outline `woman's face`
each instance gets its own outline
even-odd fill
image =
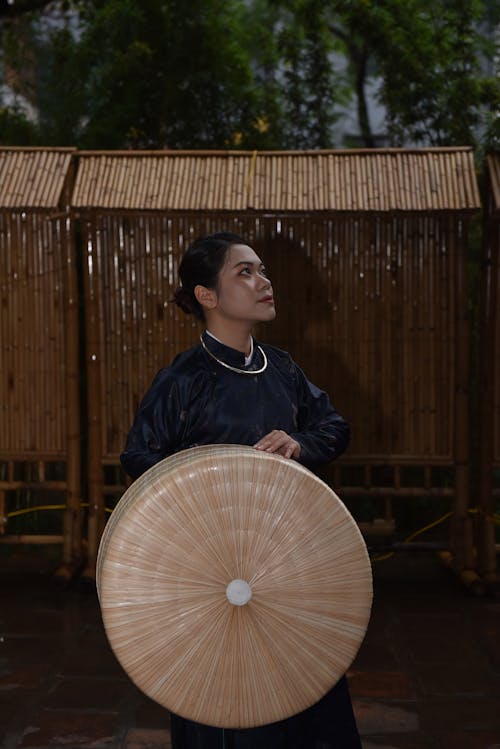
[[[216,309],[219,315],[227,319],[245,321],[251,323],[264,322],[274,319],[276,314],[272,286],[266,275],[264,265],[253,249],[246,245],[234,245],[228,250],[224,264],[219,274],[216,292]]]

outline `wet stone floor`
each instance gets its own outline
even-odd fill
[[[364,749],[500,749],[500,598],[492,596],[479,598],[469,595],[434,555],[420,552],[410,556],[406,553],[374,564],[374,607],[368,631],[348,678]],[[110,649],[102,625],[95,591],[74,585],[66,590],[57,589],[46,569],[33,570],[34,565],[17,565],[0,558],[0,743],[1,749],[170,749],[169,714],[139,692],[120,667]]]

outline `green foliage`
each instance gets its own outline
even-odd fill
[[[0,14],[3,76],[19,104],[0,113],[0,136],[4,142],[78,146],[90,148],[327,148],[342,140],[337,124],[341,109],[351,102],[355,104],[362,141],[368,148],[377,144],[369,117],[367,83],[377,80],[379,97],[387,112],[385,129],[392,144],[452,145],[469,143],[481,149],[500,145],[500,80],[492,62],[500,53],[492,31],[500,21],[500,7],[491,0],[264,0],[191,0],[188,6],[178,0],[57,0],[24,0]],[[37,109],[39,121],[30,123],[21,105],[25,99]]]
[[[161,95],[160,91],[162,71],[158,69],[155,58],[162,32],[162,17],[151,8],[151,3],[112,0],[105,3],[100,2],[88,3],[82,12],[83,32],[80,43],[80,51],[85,85],[86,119],[80,140],[81,145],[91,148],[148,147],[160,146]]]
[[[37,102],[39,113],[39,129],[41,142],[49,145],[72,146],[78,141],[82,118],[84,114],[84,98],[80,72],[80,58],[78,48],[68,27],[51,31],[47,39],[37,38],[37,57],[44,60],[44,64],[37,68]]]
[[[383,98],[390,114],[390,132],[399,143],[409,138],[418,142],[424,141],[435,145],[472,144],[475,140],[474,132],[480,124],[481,116],[482,84],[479,63],[479,35],[477,28],[482,16],[481,3],[468,0],[451,4],[445,0],[420,3],[418,14],[415,1],[404,5],[405,15],[399,21],[398,34],[390,23],[384,30],[383,39],[386,44],[393,40],[389,53],[378,63],[384,79]]]
[[[17,107],[0,107],[0,144],[14,146],[23,146],[36,145],[38,141],[38,132],[37,128]]]
[[[252,97],[255,103],[256,118],[248,123],[244,133],[239,129],[233,134],[233,145],[261,149],[279,149],[286,146],[283,130],[285,119],[282,87],[279,78],[281,58],[277,43],[277,36],[281,21],[281,13],[276,4],[267,0],[254,0],[250,3],[240,2],[238,11],[233,21],[238,29],[238,43],[242,49],[246,50],[252,77]]]
[[[75,145],[83,104],[78,96],[79,88],[79,67],[77,59],[77,44],[68,28],[66,14],[58,15],[54,24],[44,23],[44,17],[30,12],[23,14],[17,9],[19,15],[5,23],[1,29],[3,76],[16,98],[16,105],[8,113],[2,133],[3,142],[12,144]],[[39,114],[35,123],[28,118],[24,101]],[[20,129],[16,133],[16,123]]]
[[[340,77],[335,72],[332,59],[333,41],[328,26],[328,9],[321,0],[299,0],[298,2],[286,3],[288,12],[284,15],[284,22],[278,37],[278,45],[283,61],[285,132],[286,145],[291,148],[326,148],[332,146],[333,134],[333,126],[336,118],[334,104],[345,101],[345,90]]]
[[[88,72],[86,93],[88,121],[82,135],[82,143],[87,146],[116,147],[216,148],[229,146],[266,147],[269,116],[252,70],[250,56],[241,39],[245,36],[237,3],[220,0],[192,0],[188,12],[180,2],[149,0],[140,4],[126,0],[112,0],[88,4],[82,13],[85,29],[81,42],[81,48]]]
[[[336,4],[346,29],[356,29],[356,35],[369,50],[377,72],[382,78],[380,97],[387,110],[387,129],[393,143],[397,145],[413,142],[431,145],[451,145],[476,144],[477,138],[483,136],[493,107],[499,103],[499,81],[481,70],[481,55],[489,56],[493,52],[480,30],[488,20],[488,9],[481,0],[390,0],[382,4],[371,0],[347,0]]]

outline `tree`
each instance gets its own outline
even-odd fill
[[[432,145],[474,144],[484,133],[488,113],[499,99],[499,82],[481,70],[481,56],[492,52],[482,31],[490,10],[481,0],[387,0],[383,3],[372,0],[342,0],[331,4],[335,15],[330,28],[344,43],[356,76],[358,100],[362,99],[367,60],[371,58],[381,82],[380,97],[387,110],[387,130],[393,144],[420,143]],[[360,102],[360,125],[367,145],[372,145],[369,125],[363,117],[364,104]]]
[[[82,127],[82,121],[86,114],[83,87],[81,77],[81,57],[78,46],[68,25],[51,30],[47,38],[38,37],[36,42],[37,58],[43,61],[43,65],[37,66],[36,100],[39,113],[38,129],[41,142],[46,144],[72,146],[78,142]]]
[[[382,58],[380,54],[376,60],[383,79],[382,98],[387,107],[389,131],[397,144],[410,140],[436,145],[473,144],[483,119],[483,104],[488,104],[490,79],[482,74],[480,66],[480,52],[483,44],[479,26],[484,17],[484,4],[476,0],[435,0],[431,3],[414,0],[394,9],[398,11],[379,25],[379,42],[388,49]]]
[[[277,96],[270,93],[270,77],[266,82],[262,67],[254,66],[248,46],[248,7],[239,0],[192,0],[188,10],[176,0],[145,0],[141,4],[130,0],[74,0],[72,4],[52,2],[43,13],[20,13],[3,28],[3,56],[19,82],[19,94],[30,100],[40,114],[36,129],[40,140],[47,145],[69,143],[89,148],[166,147],[174,148],[279,147],[282,141]],[[58,22],[48,27],[46,20],[49,9]]]
[[[38,142],[38,132],[36,126],[15,106],[10,107],[4,107],[0,108],[0,143],[16,146],[36,145]]]
[[[188,14],[184,5],[174,0],[167,2],[148,0],[139,4],[128,0],[110,0],[106,2],[84,3],[81,11],[84,30],[81,41],[83,67],[88,70],[86,85],[87,119],[80,141],[84,146],[117,147],[218,148],[231,147],[263,148],[277,146],[279,142],[279,119],[270,105],[271,100],[252,64],[247,45],[246,7],[236,0],[191,0]]]
[[[68,28],[68,3],[16,2],[10,6],[11,13],[3,11],[0,15],[2,77],[4,85],[9,92],[10,104],[4,104],[4,112],[0,129],[0,141],[4,143],[59,145],[74,145],[80,115],[77,104],[78,81],[78,65],[74,62],[76,43]],[[31,109],[36,113],[36,119],[26,113]],[[44,6],[43,11],[37,11],[38,6]]]
[[[287,148],[330,148],[334,141],[334,126],[339,113],[339,105],[344,105],[349,98],[343,74],[339,71],[335,54],[335,42],[328,27],[329,6],[320,0],[267,0],[274,13],[273,35],[278,60],[274,72],[274,80],[279,92],[279,100],[283,121],[283,146]]]
[[[484,32],[499,23],[500,7],[492,0],[309,0],[190,0],[189,7],[177,0],[51,0],[15,0],[14,4],[0,0],[3,74],[15,99],[8,105],[4,100],[0,128],[3,143],[16,136],[16,122],[26,138],[48,145],[73,145],[95,148],[314,148],[329,147],[343,138],[336,130],[339,113],[349,100],[355,100],[361,137],[367,148],[377,144],[370,120],[367,82],[377,80],[380,99],[387,113],[386,130],[391,143],[437,145],[496,143],[500,141],[500,81],[493,68],[485,69],[483,63],[498,55],[498,41]],[[23,112],[22,101],[29,101],[38,113],[38,122],[30,122]]]
[[[341,103],[346,89],[339,89],[339,77],[333,69],[336,57],[345,57],[352,95],[355,99],[360,134],[366,148],[377,145],[370,120],[367,87],[369,79],[379,80],[379,98],[387,113],[386,132],[393,146],[413,143],[431,145],[474,144],[492,139],[500,128],[498,115],[500,95],[500,80],[484,69],[483,61],[493,58],[495,49],[487,34],[500,22],[500,6],[479,0],[331,0],[318,8],[313,0],[283,0],[280,5],[287,9],[289,16],[285,34],[289,35],[288,55],[293,62],[289,78],[291,101],[297,104],[289,119],[297,122],[300,130],[306,133],[320,108],[311,106],[308,116],[302,111],[308,98],[303,86],[307,66],[303,52],[310,44],[310,52],[323,62],[323,70],[316,77],[323,100],[323,108]],[[293,45],[302,50],[302,55],[289,52]],[[322,85],[329,77],[330,87]]]

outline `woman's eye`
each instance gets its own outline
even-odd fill
[[[240,272],[240,275],[245,274],[249,274],[251,273],[250,268],[246,267],[247,268],[243,268]]]

